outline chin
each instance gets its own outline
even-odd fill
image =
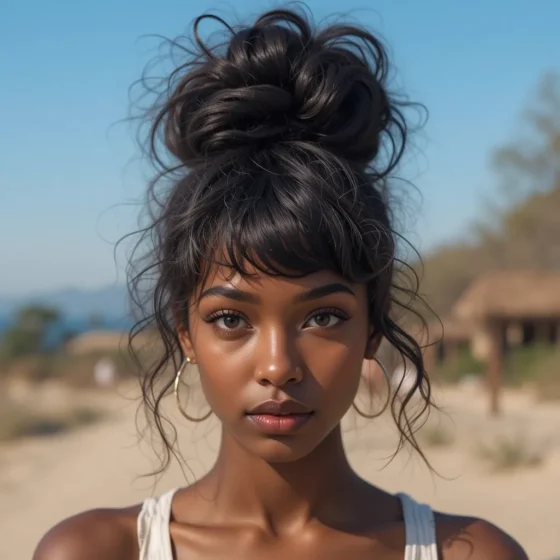
[[[329,429],[323,425],[316,426],[309,431],[309,424],[301,430],[291,434],[270,434],[260,433],[252,429],[247,431],[247,425],[242,426],[241,429],[231,429],[226,431],[229,435],[229,441],[243,450],[249,455],[271,464],[285,464],[299,461],[313,454],[334,432],[336,425]]]
[[[265,440],[251,446],[249,451],[256,456],[269,463],[288,463],[297,461],[309,455],[313,451],[314,447],[305,444],[301,441],[297,442],[297,438],[289,438],[285,437],[270,437]]]

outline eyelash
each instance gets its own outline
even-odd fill
[[[304,325],[308,323],[312,318],[323,315],[331,315],[343,322],[349,320],[350,316],[339,308],[322,308],[314,311],[305,318]],[[249,326],[250,324],[246,317],[241,313],[234,310],[222,309],[211,314],[204,319],[206,323],[215,324],[220,318],[229,317],[235,317],[245,321]],[[215,327],[221,330],[229,331],[233,331],[237,329],[225,329],[221,327]],[[333,328],[331,327],[316,327],[319,328]]]
[[[342,322],[346,321],[350,318],[349,315],[340,309],[336,308],[324,308],[313,311],[305,320],[304,324],[307,324],[312,318],[323,315],[331,315],[337,318]],[[316,327],[319,328],[333,328],[331,327]]]
[[[215,312],[207,316],[204,320],[208,323],[215,323],[218,319],[226,317],[234,317],[239,318],[249,323],[247,319],[244,315],[239,312],[234,310],[223,309]]]

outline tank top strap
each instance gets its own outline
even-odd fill
[[[137,521],[138,538],[140,554],[138,560],[173,560],[172,548],[169,527],[173,497],[178,489],[173,489],[158,497],[149,498],[144,501]],[[428,505],[420,504],[406,494],[398,494],[402,507],[406,533],[405,560],[438,560],[437,544],[434,515],[432,510]]]
[[[406,535],[405,560],[438,560],[437,540],[434,514],[430,506],[418,503],[406,494],[397,494],[402,504]]]
[[[140,512],[137,521],[138,540],[140,553],[139,560],[173,560],[172,548],[169,527],[171,515],[171,509],[173,497],[178,489],[173,489],[157,497],[149,498],[144,501]]]

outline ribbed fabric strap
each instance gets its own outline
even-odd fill
[[[406,537],[405,560],[438,560],[437,544],[434,514],[432,510],[429,506],[417,503],[409,496],[405,494],[400,494],[397,496],[401,499],[406,530]]]
[[[137,524],[140,553],[139,560],[172,560],[173,556],[169,528],[172,500],[177,489],[173,489],[159,497],[145,500],[138,518]],[[438,560],[437,546],[434,514],[429,506],[418,503],[406,494],[399,494],[398,496],[402,504],[406,535],[406,543],[404,560]]]
[[[173,558],[169,529],[172,499],[177,489],[174,489],[156,498],[150,498],[144,501],[141,511],[138,517],[137,523],[139,547],[140,551],[139,560],[172,560]]]

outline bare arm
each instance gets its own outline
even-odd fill
[[[445,516],[445,520],[438,524],[438,530],[440,534],[441,551],[443,560],[529,560],[527,555],[519,543],[500,529],[484,520],[452,516]]]

